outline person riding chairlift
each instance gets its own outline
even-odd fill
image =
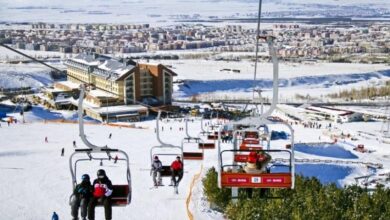
[[[177,186],[183,177],[183,162],[182,162],[180,157],[178,156],[177,156],[175,161],[173,161],[171,165],[172,179],[172,185]]]
[[[154,186],[157,186],[162,185],[162,180],[161,175],[162,167],[163,167],[162,163],[159,159],[158,156],[155,156],[153,161],[151,165],[151,175],[153,175],[153,178]]]
[[[112,201],[111,201],[113,190],[113,186],[110,180],[106,175],[105,171],[103,169],[99,169],[97,172],[97,179],[94,180],[92,185],[94,189],[93,190],[93,196],[90,201],[88,205],[88,219],[91,220],[95,220],[95,208],[98,202],[102,203],[104,207],[105,213],[105,219],[107,220],[111,220],[112,218]]]
[[[271,160],[271,156],[263,151],[259,151],[257,152],[253,151],[248,155],[248,159],[244,168],[245,173],[257,174],[266,172],[267,171],[266,169],[267,165],[270,161]]]

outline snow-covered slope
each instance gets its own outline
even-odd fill
[[[0,10],[0,21],[15,22],[40,22],[63,23],[73,23],[77,22],[85,23],[89,22],[96,23],[122,23],[126,22],[133,23],[164,23],[182,19],[207,19],[211,16],[226,17],[244,17],[249,14],[256,15],[258,2],[257,0],[215,0],[209,1],[183,0],[113,0],[109,2],[89,0],[79,1],[43,0],[34,1],[30,0],[26,1],[21,0],[15,1],[0,0],[1,5],[3,6]],[[303,0],[298,1],[288,0],[280,0],[278,1],[271,0],[263,2],[263,12],[288,11],[296,10],[296,6],[304,10],[321,10],[317,4],[324,4],[332,6],[346,5],[347,6],[357,6],[363,4],[370,7],[388,7],[389,3],[385,0],[375,0],[371,1],[365,0],[340,1],[334,0],[327,1]]]
[[[0,190],[3,200],[0,204],[0,214],[3,219],[41,219],[50,218],[51,213],[55,211],[60,214],[60,219],[69,219],[70,211],[68,200],[71,193],[71,180],[68,161],[69,156],[73,150],[72,142],[76,139],[79,149],[83,146],[78,137],[78,128],[76,124],[45,123],[29,116],[30,112],[26,114],[27,124],[12,124],[8,127],[4,122],[0,130],[0,180],[2,184]],[[150,161],[150,148],[158,144],[154,132],[155,120],[137,123],[145,129],[134,129],[96,125],[86,125],[86,135],[96,145],[106,145],[124,150],[129,154],[133,186],[133,200],[131,205],[126,208],[113,208],[113,219],[121,220],[134,219],[161,219],[165,220],[187,219],[186,199],[193,176],[200,171],[202,162],[185,161],[185,174],[182,182],[179,187],[179,195],[174,195],[172,187],[166,186],[156,189],[151,189],[152,183],[149,171]],[[357,165],[318,165],[302,164],[297,167],[297,172],[310,176],[318,176],[324,183],[335,182],[341,185],[353,183],[356,176],[366,175],[372,172],[363,166]],[[358,158],[345,160],[383,163],[386,170],[390,168],[390,151],[387,145],[379,143],[375,140],[368,140],[360,136],[358,141],[340,145],[347,151],[353,152]],[[197,219],[223,219],[222,215],[214,211],[210,210],[202,192],[199,179],[195,185],[190,205],[190,209]],[[80,165],[78,177],[83,173],[89,173],[93,178],[97,169],[104,168],[114,183],[124,183],[125,168],[112,162],[105,162],[102,167],[97,162]],[[332,140],[323,134],[324,130],[305,128],[301,125],[295,125],[296,142],[316,142],[320,137],[323,142]],[[165,130],[161,132],[163,141],[178,145],[184,136],[183,132],[179,132],[179,127],[184,127],[184,122],[161,122]],[[356,135],[360,128],[364,126],[367,132],[376,130],[380,123],[351,123],[338,126],[340,130]],[[202,176],[208,168],[217,165],[217,154],[215,150],[206,150]],[[316,155],[309,152],[302,152],[296,151],[296,158],[332,159],[332,155]],[[362,142],[368,149],[376,151],[370,154],[363,154],[352,151],[352,146]],[[192,136],[196,136],[200,129],[199,120],[189,124],[189,131]],[[277,140],[273,146],[277,148],[284,148],[287,140]],[[286,128],[275,126],[270,129],[287,132]],[[97,208],[97,215],[99,219],[103,215],[103,208]],[[60,156],[61,148],[65,148],[65,157]],[[169,179],[164,179],[164,184],[169,185]],[[43,113],[41,117],[48,117],[47,113]],[[107,138],[112,132],[112,139]],[[48,136],[48,143],[43,142]],[[223,148],[230,147],[225,144]]]
[[[50,74],[50,70],[44,69],[41,65],[37,64],[0,64],[0,87],[5,88],[14,88],[25,87],[29,86],[34,88],[38,88],[52,84],[53,80],[51,78]]]

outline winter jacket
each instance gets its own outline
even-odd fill
[[[105,177],[102,179],[95,179],[92,185],[93,185],[94,190],[93,191],[93,196],[96,198],[107,197],[111,196],[113,189],[113,187],[111,181],[107,178],[109,177]]]
[[[52,220],[59,220],[59,218],[57,214],[55,213],[53,213],[52,218]]]
[[[156,171],[157,172],[162,170],[162,162],[159,160],[154,160],[151,166],[152,171]]]
[[[180,161],[175,160],[173,163],[172,161],[171,168],[172,169],[175,171],[184,169],[183,168],[183,163]]]
[[[248,161],[246,162],[251,163],[256,163],[257,162],[258,154],[255,152],[250,152],[249,156],[248,157]]]
[[[80,199],[83,198],[91,198],[93,190],[93,188],[90,182],[91,181],[84,181],[77,185],[76,186],[73,193],[76,197]]]

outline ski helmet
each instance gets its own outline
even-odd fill
[[[97,172],[97,176],[106,176],[105,170],[101,169],[100,168]]]
[[[81,178],[83,182],[84,181],[89,181],[90,179],[90,178],[88,174],[83,174]]]
[[[155,156],[154,158],[155,160],[159,159],[158,156]]]

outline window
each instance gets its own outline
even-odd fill
[[[127,104],[131,104],[134,103],[135,96],[134,91],[134,86],[133,88],[134,82],[134,76],[133,74],[126,78],[125,81],[125,101]]]

